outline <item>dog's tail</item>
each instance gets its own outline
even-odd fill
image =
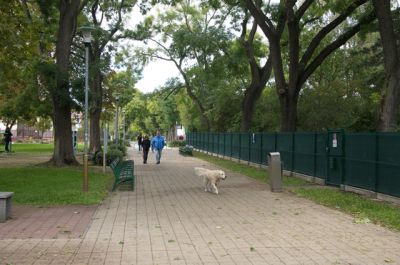
[[[200,167],[194,167],[194,172],[195,170],[196,175],[201,176],[204,174],[205,170],[204,168]]]

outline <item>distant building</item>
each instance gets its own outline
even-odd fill
[[[25,124],[16,122],[18,123],[12,127],[11,133],[12,131],[13,137],[13,141],[19,140],[30,139],[43,139],[52,140],[53,138],[53,131],[51,130],[41,131],[38,129],[34,127],[29,126]],[[0,122],[0,133],[3,134],[6,128],[5,124],[1,121]],[[1,135],[0,135],[1,138],[3,136]]]

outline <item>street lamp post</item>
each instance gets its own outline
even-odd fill
[[[115,130],[114,128],[115,132],[114,131],[115,138],[115,142],[118,147],[119,143],[118,141],[119,139],[119,134],[118,136],[119,132],[118,128],[119,124],[118,126],[119,113],[118,108],[119,108],[118,104],[119,100],[119,95],[116,95],[116,109],[115,126]]]
[[[127,111],[123,110],[123,145],[125,145],[126,133],[126,112]]]
[[[91,41],[91,32],[93,28],[89,26],[85,26],[80,28],[82,32],[83,37],[83,41],[85,45],[85,99],[84,122],[84,156],[83,161],[84,165],[83,176],[83,192],[88,192],[88,105],[89,75],[89,48]]]

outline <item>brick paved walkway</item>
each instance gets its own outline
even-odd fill
[[[214,168],[210,164],[193,158],[179,156],[176,150],[165,150],[160,166],[156,164],[152,153],[148,165],[141,164],[138,152],[133,150],[137,180],[135,192],[121,191],[112,193],[97,210],[83,239],[0,239],[0,264],[187,264],[375,264],[400,264],[400,234],[372,224],[357,224],[350,216],[297,197],[288,193],[271,193],[266,185],[240,175],[229,173],[226,181],[221,183],[218,196],[202,191],[202,181],[193,174],[193,166],[203,166]]]

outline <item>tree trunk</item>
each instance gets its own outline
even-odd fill
[[[57,166],[69,165],[77,163],[73,151],[72,140],[71,125],[71,121],[70,117],[71,113],[71,109],[70,106],[56,107],[54,114],[54,152],[52,160],[53,164]]]
[[[103,91],[102,82],[102,76],[100,70],[96,70],[96,73],[94,78],[94,82],[91,90],[90,111],[90,152],[94,154],[96,152],[101,150],[101,145],[100,136],[101,132],[100,123],[102,108]]]
[[[390,131],[396,129],[400,102],[400,75],[399,62],[396,41],[390,7],[390,0],[372,0],[379,25],[379,30],[383,47],[385,68],[386,76],[384,86],[382,89],[382,97],[377,128],[378,131]]]
[[[281,117],[281,131],[284,132],[294,132],[296,131],[297,119],[297,109],[298,97],[294,95],[291,96],[287,94],[283,94],[281,95],[280,95]]]
[[[101,142],[100,137],[101,139],[100,123],[101,109],[90,110],[90,147],[89,152],[93,154],[101,150]]]
[[[52,161],[54,165],[58,166],[75,164],[76,160],[74,155],[72,143],[71,118],[71,106],[69,90],[69,62],[72,39],[76,28],[76,24],[77,16],[79,12],[80,0],[62,0],[60,3],[60,17],[56,48],[56,64],[57,68],[56,87],[54,91],[52,91],[53,107],[54,141],[54,151]]]
[[[260,84],[256,85],[250,85],[246,90],[244,98],[242,104],[242,114],[240,131],[243,132],[247,132],[249,131],[251,126],[255,108],[256,101],[258,100],[265,86],[265,84]]]
[[[377,129],[379,131],[385,132],[386,131],[392,131],[397,129],[399,110],[399,106],[400,102],[399,98],[400,80],[400,69],[393,69],[388,75],[388,79],[385,84],[382,90],[382,96]]]

